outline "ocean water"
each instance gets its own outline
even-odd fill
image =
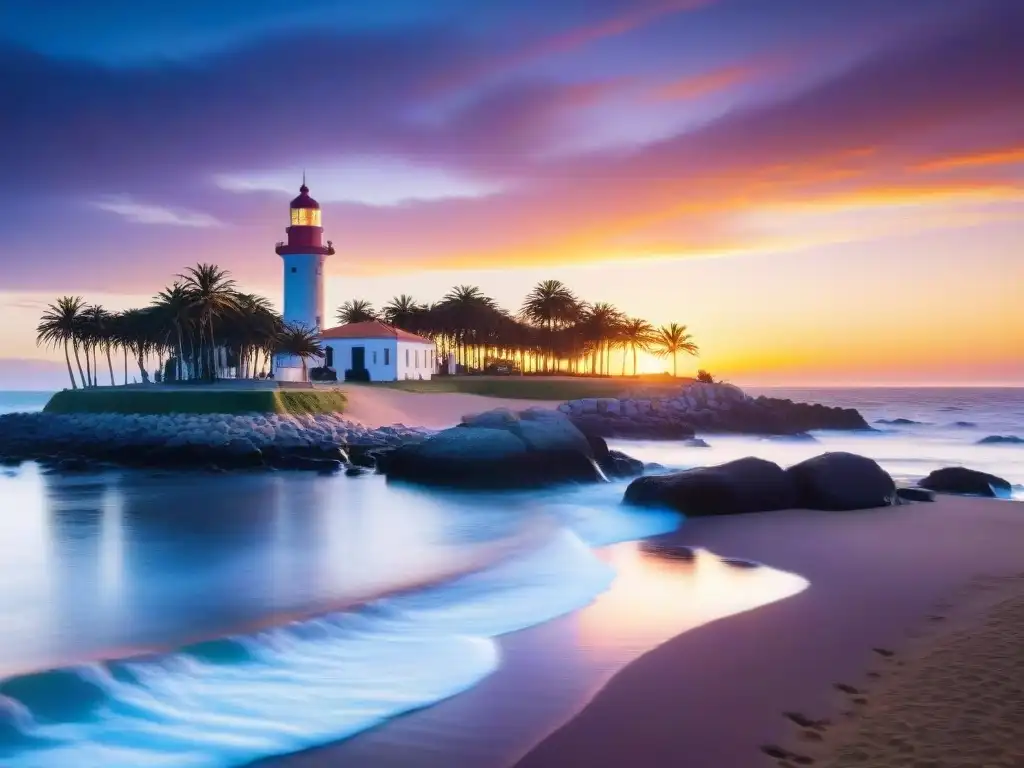
[[[0,391],[0,414],[14,412],[33,412],[42,410],[48,400],[52,396],[53,392],[29,391]]]
[[[546,672],[521,694],[535,702],[514,717],[549,718],[531,726],[540,732],[572,714],[611,673],[653,645],[699,624],[787,597],[808,586],[799,576],[764,568],[736,571],[709,555],[692,564],[660,563],[629,542],[678,527],[678,516],[622,508],[623,483],[502,495],[441,493],[389,486],[380,478],[321,477],[300,473],[210,475],[131,471],[57,476],[28,465],[0,473],[0,765],[12,768],[155,766],[232,766],[343,739],[409,711],[466,694],[501,668],[521,629],[573,620],[562,656],[544,661],[545,647],[530,646],[526,663]],[[818,433],[814,442],[709,435],[707,450],[668,443],[622,442],[617,448],[678,469],[756,454],[786,465],[826,450],[849,450],[873,456],[900,479],[913,480],[942,465],[962,464],[999,474],[1024,489],[1024,445],[980,446],[977,440],[991,434],[1024,436],[1024,393],[1020,390],[775,390],[769,394],[859,408],[870,421],[906,419],[915,423],[880,424],[873,434]],[[435,765],[495,765],[524,749],[512,728],[468,763],[440,757]],[[0,393],[0,411],[42,407],[46,395]],[[496,704],[460,712],[446,727],[458,732]],[[430,748],[430,734],[419,733],[412,756]],[[390,725],[364,740],[387,742]],[[415,756],[394,765],[420,765]]]

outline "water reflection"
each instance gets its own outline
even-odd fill
[[[567,617],[501,638],[502,666],[495,674],[460,696],[395,721],[330,748],[259,763],[261,768],[314,768],[334,764],[372,765],[376,768],[501,768],[515,763],[546,736],[575,716],[615,673],[647,651],[676,636],[715,621],[791,597],[809,586],[803,577],[767,567],[735,564],[706,550],[658,549],[627,541],[598,551],[598,555],[618,571],[612,586],[584,608]]]
[[[0,613],[4,642],[0,655],[0,676],[75,661],[172,647],[194,640],[273,622],[296,613],[316,612],[463,570],[496,555],[492,547],[515,537],[539,513],[524,506],[481,510],[477,501],[388,487],[377,478],[325,478],[293,473],[237,475],[112,472],[97,474],[48,474],[29,464],[14,475],[0,477],[4,534],[0,539]]]

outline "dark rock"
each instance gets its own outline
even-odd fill
[[[666,467],[659,463],[655,462],[651,462],[644,465],[644,470],[650,472],[662,472],[666,471]]]
[[[909,419],[903,418],[890,419],[892,420],[884,419],[875,420],[877,424],[898,426],[919,425],[923,425],[924,423]]]
[[[694,437],[683,442],[686,447],[707,448],[711,448],[710,444],[704,440],[700,438]]]
[[[962,428],[973,428],[977,426],[977,424],[973,422],[965,421],[955,421],[952,426]]]
[[[1003,436],[997,435],[993,435],[980,439],[977,444],[982,445],[1024,445],[1024,438],[1010,435]]]
[[[420,443],[399,446],[377,465],[390,479],[459,488],[513,488],[534,487],[562,482],[594,482],[600,479],[591,446],[586,437],[564,417],[540,420],[502,421],[506,428],[467,426],[466,424],[439,432]]]
[[[341,470],[343,466],[341,460],[314,457],[297,453],[282,453],[275,456],[270,465],[277,469],[313,471],[326,474],[331,474]]]
[[[924,488],[914,487],[901,487],[896,490],[897,498],[902,501],[913,502],[935,502],[935,493]]]
[[[762,459],[749,457],[718,466],[698,468],[662,475],[643,476],[633,481],[626,490],[624,502],[644,506],[668,506],[689,516],[721,515],[786,509],[796,506],[796,494],[790,476],[776,464]]]
[[[598,464],[608,477],[618,479],[636,477],[642,475],[644,471],[644,466],[643,462],[618,451],[609,451],[608,456],[603,460],[599,460]]]
[[[349,477],[358,477],[372,473],[371,469],[361,466],[349,465],[345,470],[345,475]]]
[[[799,463],[786,470],[797,493],[798,505],[808,509],[839,511],[866,509],[891,505],[895,497],[895,482],[874,460],[854,454],[843,452],[828,452]]]
[[[989,497],[1008,496],[1013,488],[1007,480],[997,476],[962,467],[947,467],[932,472],[918,483],[920,487],[940,493],[956,494]]]

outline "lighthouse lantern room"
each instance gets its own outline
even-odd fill
[[[320,204],[309,195],[309,190],[303,178],[300,194],[290,202],[290,225],[286,230],[288,242],[279,242],[276,247],[276,253],[282,257],[284,270],[284,298],[283,317],[286,324],[301,326],[319,333],[324,324],[324,264],[327,257],[335,253],[331,240],[324,244]],[[298,381],[304,379],[302,361],[298,358],[283,354],[276,357],[275,364],[275,378],[288,381]],[[313,366],[320,363],[309,361]]]

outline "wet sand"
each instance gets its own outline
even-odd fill
[[[965,586],[1019,576],[1024,570],[1024,507],[1022,503],[948,497],[934,503],[851,513],[786,512],[690,521],[670,538],[673,543],[704,546],[801,574],[811,586],[794,597],[684,633],[643,656],[611,680],[578,716],[530,752],[518,765],[524,768],[552,768],[571,765],[734,768],[780,764],[762,750],[772,746],[794,766],[814,758],[791,719],[842,721],[844,711],[867,706],[836,687],[867,688],[881,659],[890,659],[894,668],[911,655],[921,627],[953,605],[962,604]],[[962,641],[943,650],[944,664],[966,677],[978,675],[978,664]],[[934,696],[940,683],[929,677],[927,683],[910,683],[892,699],[879,699],[889,710],[904,708],[907,696]],[[1004,628],[1022,618],[1019,607],[997,616],[1001,628],[987,656],[996,661],[1010,652]],[[1020,765],[1008,757],[977,762],[963,753],[957,761],[933,765]],[[953,711],[946,708],[928,728],[942,738],[963,725],[940,722]],[[1021,688],[1010,686],[1006,705],[1021,713]],[[904,754],[902,762],[835,762],[835,766],[911,765]],[[993,747],[983,730],[976,738],[976,754]],[[887,738],[870,731],[872,744]],[[1020,638],[1020,623],[1012,631]]]

